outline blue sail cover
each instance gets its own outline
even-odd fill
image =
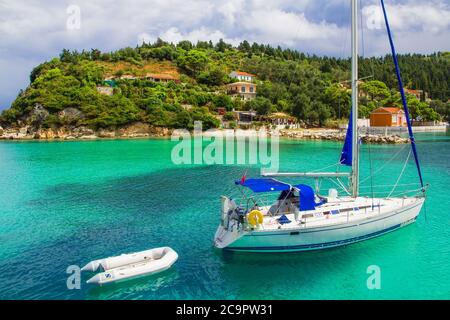
[[[300,202],[300,208],[299,206],[300,211],[305,211],[314,210],[317,206],[323,204],[321,203],[316,203],[315,200],[315,195],[313,190],[310,186],[301,184],[294,186],[299,190]]]
[[[241,185],[250,189],[255,193],[268,192],[281,191],[290,190],[291,186],[282,182],[278,181],[274,179],[267,178],[263,178],[261,179],[248,179],[243,182],[245,183],[241,183],[241,181],[235,181],[236,186],[237,185]]]
[[[351,113],[345,140],[344,146],[341,154],[340,163],[347,166],[352,166],[352,149],[353,151],[352,144],[352,113]]]

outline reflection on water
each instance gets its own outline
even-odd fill
[[[155,292],[162,288],[170,286],[172,282],[179,278],[179,275],[175,264],[172,268],[153,275],[144,276],[132,279],[116,282],[101,286],[97,285],[91,285],[87,292],[86,299],[98,299],[102,300],[107,299],[114,299],[115,296],[119,291],[125,300],[128,296],[133,299],[145,298],[144,293],[150,291]],[[161,296],[160,299],[172,299],[169,297]]]

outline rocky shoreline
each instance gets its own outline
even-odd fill
[[[8,128],[4,129],[0,127],[0,140],[84,140],[107,139],[121,139],[150,138],[154,137],[167,138],[172,135],[173,130],[168,128],[154,127],[148,124],[140,122],[136,122],[119,128],[115,128],[94,130],[85,126],[75,127],[65,126],[57,129],[47,128],[49,129],[39,128],[35,129],[31,126],[26,126],[18,128]],[[280,130],[278,135],[282,138],[286,138],[296,140],[315,140],[338,141],[344,141],[346,134],[345,130],[327,129],[299,129],[295,130]],[[399,144],[408,143],[408,139],[395,135],[370,135],[362,134],[361,138],[364,143],[385,144]],[[269,136],[272,132],[268,130]]]
[[[2,129],[0,126],[0,140],[85,140],[104,139],[135,138],[158,137],[169,137],[173,130],[166,128],[154,127],[145,123],[137,122],[119,128],[115,128],[94,130],[84,126],[76,127],[64,126],[56,129],[54,128],[39,128],[35,129],[30,126],[26,126],[18,128],[10,128]]]
[[[283,137],[298,140],[317,140],[340,141],[344,141],[346,136],[346,130],[328,129],[305,129],[303,130],[280,130],[280,136]],[[361,134],[360,136],[362,141],[365,143],[382,144],[401,144],[408,143],[409,140],[398,135],[369,134]]]
[[[31,111],[19,118],[15,124],[4,128],[0,127],[0,140],[83,140],[106,139],[126,139],[160,137],[166,138],[171,136],[174,130],[163,127],[156,127],[144,122],[135,122],[116,128],[103,128],[95,130],[86,126],[74,125],[64,125],[57,128],[45,128],[45,121],[49,118],[50,114],[48,110],[40,104],[36,104]],[[315,129],[285,129],[278,131],[280,137],[284,138],[300,140],[316,140],[345,141],[345,130],[317,128]],[[407,143],[408,140],[397,135],[387,135],[383,134],[369,135],[361,134],[362,141],[367,143],[394,144]],[[76,123],[85,118],[85,116],[79,109],[69,107],[57,113],[58,119],[64,123]],[[269,129],[267,134],[272,135],[273,131]],[[217,132],[223,133],[222,129],[217,129]]]

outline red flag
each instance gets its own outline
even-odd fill
[[[247,170],[242,177],[240,183],[242,185],[245,183],[246,179]]]

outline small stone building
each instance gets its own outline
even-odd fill
[[[373,111],[370,115],[370,127],[401,127],[406,125],[406,119],[404,111],[398,108],[390,107],[382,107],[384,108],[379,108]]]
[[[112,87],[108,86],[97,86],[97,89],[98,93],[110,96],[113,95],[113,91],[114,89]]]
[[[176,77],[169,74],[160,74],[148,73],[150,74],[146,74],[145,78],[155,82],[159,82],[166,83],[172,81],[176,83],[180,83],[180,80]]]

